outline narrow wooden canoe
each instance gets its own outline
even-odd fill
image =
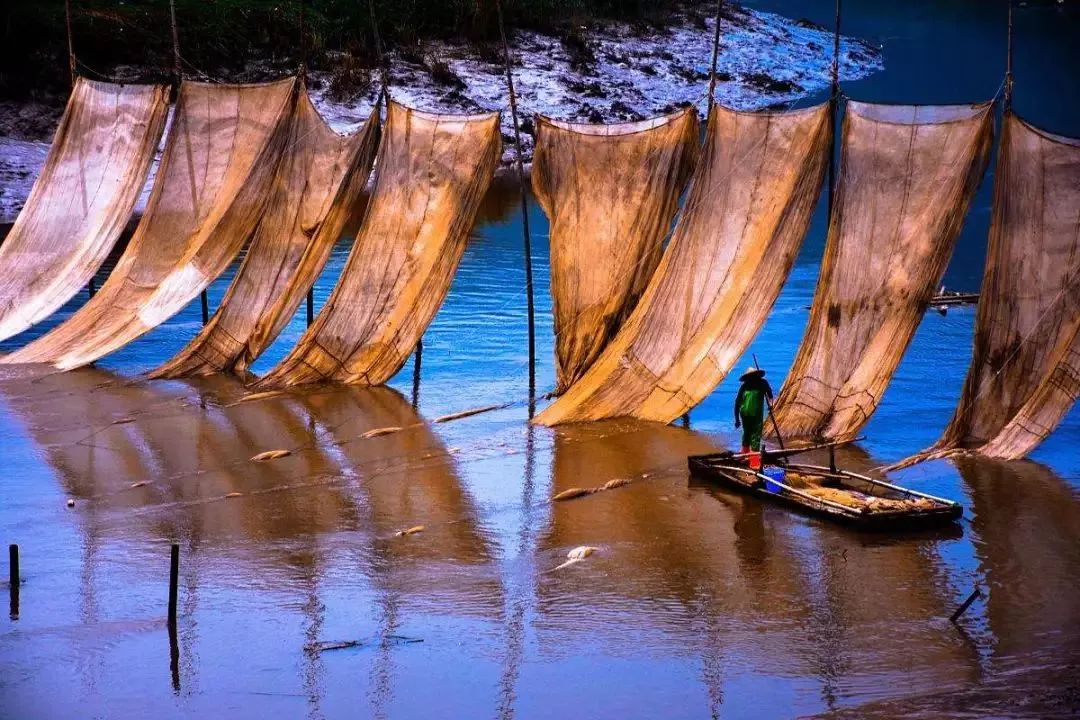
[[[729,453],[689,456],[688,465],[693,475],[792,509],[860,529],[879,531],[900,530],[933,527],[954,523],[962,516],[962,506],[953,501],[908,489],[846,470],[814,465],[791,463],[782,466],[788,476],[782,481],[774,480],[761,471],[750,468],[745,459]],[[770,456],[767,452],[764,459],[768,462]]]

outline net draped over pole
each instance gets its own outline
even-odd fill
[[[550,258],[556,346],[557,394],[562,393],[586,372],[632,311],[661,257],[663,240],[668,231],[680,195],[696,158],[699,131],[695,109],[688,109],[645,121],[607,125],[593,125],[538,118],[532,181],[534,193],[550,221]]]
[[[1000,459],[1022,459],[1055,429],[1080,394],[1080,140],[1043,132],[1009,112],[1005,114],[997,164],[988,252],[977,316],[972,360],[957,410],[940,440],[927,451],[899,463],[899,467],[965,450]]]
[[[675,231],[658,267],[629,319],[585,375],[535,419],[546,425],[628,416],[668,423],[679,417],[706,397],[727,374],[765,321],[795,260],[822,185],[829,135],[827,105],[789,112],[744,113],[714,106],[706,131],[705,144]]]
[[[321,312],[290,354],[259,382],[259,387],[278,387],[325,381],[367,385],[383,384],[401,368],[443,302],[465,248],[481,200],[491,181],[501,150],[497,113],[469,116],[419,112],[390,101],[376,165],[376,182],[358,235],[339,282]]]
[[[991,105],[925,106],[878,105],[848,101],[846,109],[837,192],[817,288],[803,342],[774,407],[774,417],[784,438],[853,439],[876,409],[943,276],[971,200],[984,174],[991,140]]]
[[[137,199],[144,185],[166,122],[169,92],[161,85],[122,85],[77,78],[44,165],[12,229],[0,247],[0,340],[14,336],[51,315],[88,284],[111,252],[132,215]]]
[[[243,374],[286,326],[320,274],[352,211],[360,200],[370,174],[379,132],[379,118],[374,110],[361,129],[344,138],[330,128],[312,104],[306,92],[300,92],[293,117],[284,156],[280,162],[267,206],[241,265],[218,310],[195,339],[151,376],[176,377],[225,371]]]
[[[296,79],[249,85],[226,85],[185,82],[181,88],[165,149],[145,213],[114,271],[92,299],[60,326],[0,362],[44,362],[66,370],[88,364],[126,345],[180,311],[226,268],[252,233],[261,217],[288,133],[288,119],[296,98]]]

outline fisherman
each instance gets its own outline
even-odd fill
[[[750,457],[751,465],[760,464],[760,453],[767,400],[771,401],[774,393],[765,377],[765,371],[757,367],[750,367],[740,378],[741,385],[735,400],[734,411],[736,428],[742,427],[742,454],[753,453]]]

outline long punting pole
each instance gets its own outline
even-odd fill
[[[717,70],[719,45],[721,30],[721,16],[723,0],[717,0],[716,7],[714,32],[710,74],[708,90],[707,113],[707,118],[711,116],[711,112],[715,103],[715,91],[717,76]]]
[[[169,0],[170,16],[174,63],[173,70],[174,80],[173,91],[176,98],[178,98],[182,79],[182,69],[179,45],[178,26],[175,5],[175,0]],[[202,325],[207,325],[209,318],[209,306],[207,290],[203,289],[200,295]]]
[[[1003,107],[1006,112],[1011,111],[1013,84],[1013,0],[1007,0],[1008,7],[1007,20],[1007,51],[1005,81],[1003,95]]]
[[[71,18],[71,11],[70,0],[65,0],[65,17],[68,49],[69,69],[70,77],[72,86],[74,86],[76,79],[76,60],[74,51]]]
[[[842,0],[836,0],[835,12],[834,39],[831,78],[830,121],[831,130],[829,164],[828,211],[830,222],[832,215],[837,174],[836,161],[836,123],[838,106],[840,97],[839,74],[839,59]]]
[[[536,365],[535,352],[535,316],[534,291],[531,251],[531,236],[529,226],[527,199],[516,98],[511,67],[511,60],[504,22],[501,0],[496,0],[495,4],[497,12],[499,27],[504,53],[505,69],[515,141],[515,165],[519,185],[524,247],[524,259],[526,279],[528,326],[530,419],[534,411]]]

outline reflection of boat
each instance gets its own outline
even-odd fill
[[[690,471],[698,476],[719,482],[733,489],[813,515],[866,530],[890,530],[941,525],[954,522],[962,515],[962,508],[958,503],[905,488],[861,474],[838,468],[833,461],[827,466],[786,462],[788,457],[803,452],[803,447],[789,450],[761,453],[765,468],[751,468],[749,455],[740,455],[729,452],[689,456],[688,463]]]

